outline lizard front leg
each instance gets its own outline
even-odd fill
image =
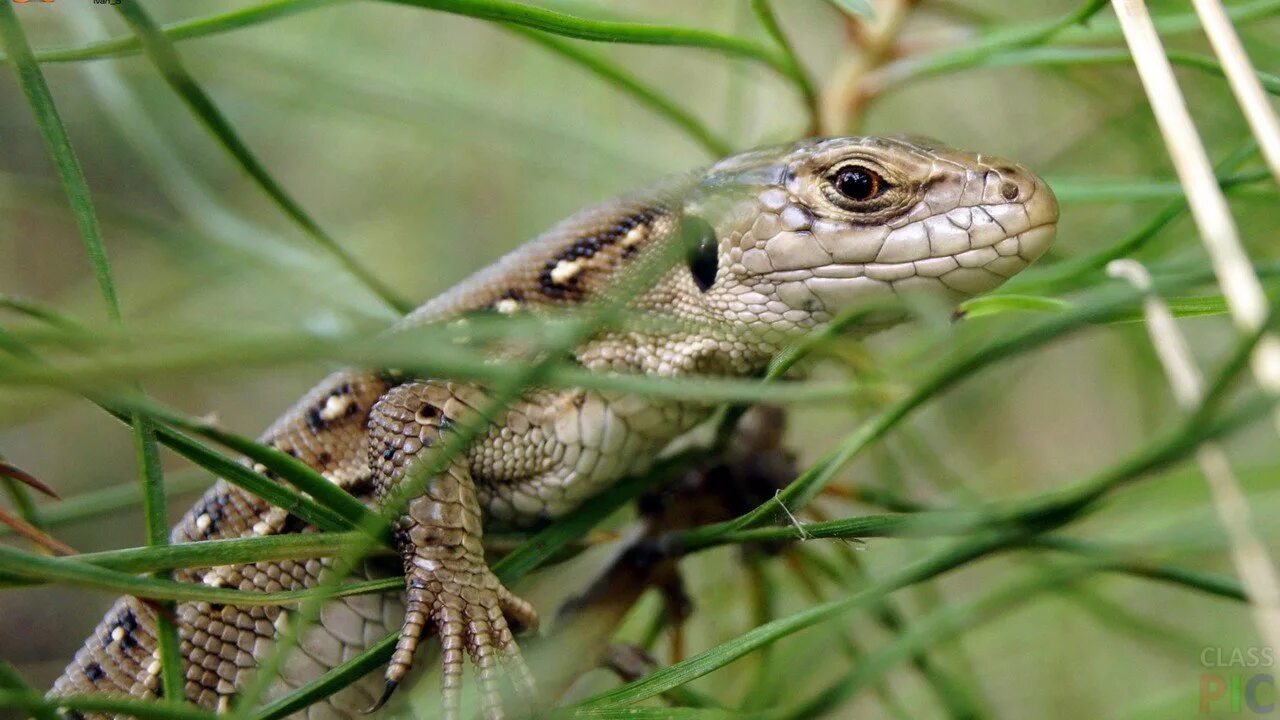
[[[451,720],[458,717],[464,649],[479,669],[485,717],[496,720],[502,717],[497,671],[498,652],[514,668],[516,681],[524,690],[532,689],[532,677],[522,659],[507,617],[524,627],[535,627],[538,619],[531,605],[506,589],[485,563],[482,542],[482,514],[468,460],[459,457],[428,483],[424,493],[412,499],[396,523],[396,540],[404,560],[408,606],[396,650],[386,672],[387,688],[374,709],[386,701],[408,672],[421,637],[431,627],[441,636],[444,716]],[[451,424],[462,422],[476,412],[458,396],[467,388],[450,382],[424,381],[401,385],[389,391],[374,407],[369,419],[369,460],[379,501],[391,496],[398,483],[412,473],[427,449],[434,446]]]

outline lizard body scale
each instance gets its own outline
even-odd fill
[[[757,375],[789,336],[820,326],[844,310],[882,294],[921,290],[962,297],[992,289],[1039,257],[1052,241],[1059,210],[1050,188],[1026,168],[995,158],[902,139],[859,137],[810,140],[733,156],[650,195],[613,201],[575,215],[410,314],[405,324],[435,322],[478,310],[543,312],[578,304],[608,291],[639,258],[674,241],[695,215],[706,221],[705,242],[627,303],[636,312],[677,321],[687,330],[601,332],[581,344],[573,356],[588,370],[670,375]],[[557,517],[620,477],[641,470],[665,445],[710,415],[709,405],[582,390],[534,388],[513,404],[411,503],[396,525],[408,592],[330,599],[267,694],[278,697],[335,667],[398,627],[404,631],[384,678],[373,674],[296,714],[314,720],[357,717],[404,677],[419,641],[430,629],[441,637],[445,717],[457,718],[464,654],[479,668],[485,717],[502,718],[495,669],[505,658],[520,676],[523,668],[511,625],[535,625],[534,609],[501,585],[485,564],[481,542],[484,524]],[[422,451],[483,402],[484,389],[468,383],[345,369],[326,378],[270,427],[261,440],[297,457],[372,506],[393,489]],[[188,698],[205,708],[224,711],[267,651],[289,610],[271,606],[241,607],[188,603],[177,606]],[[55,684],[51,695],[107,691],[154,698],[160,683],[152,609],[132,597],[118,600]],[[218,481],[185,515],[171,535],[174,542],[306,531],[305,523],[224,481]],[[260,591],[305,588],[318,583],[324,562],[290,560],[175,571],[177,580]]]

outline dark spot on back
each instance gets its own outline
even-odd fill
[[[306,415],[306,421],[309,428],[313,433],[319,433],[328,426],[321,416],[321,408],[315,407],[309,409]]]
[[[85,668],[85,673],[89,680],[93,682],[97,682],[105,677],[105,673],[98,663],[94,662],[89,664]]]
[[[295,515],[291,514],[286,517],[280,534],[288,534],[301,533],[308,527],[308,523]]]
[[[614,245],[637,226],[651,224],[655,216],[653,210],[643,210],[635,214],[621,218],[615,224],[596,234],[580,238],[545,263],[539,278],[539,286],[542,293],[550,298],[575,302],[581,300],[584,294],[581,287],[582,272],[577,273],[571,278],[558,282],[552,279],[552,272],[561,261],[572,261],[590,258],[605,249]],[[633,246],[624,249],[621,255],[627,259],[636,253],[637,248]]]

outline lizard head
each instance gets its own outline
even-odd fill
[[[690,255],[689,268],[709,310],[735,323],[780,330],[809,328],[866,302],[896,294],[924,292],[957,300],[993,289],[1043,255],[1054,236],[1059,213],[1055,196],[1045,182],[1022,166],[990,156],[954,150],[926,141],[869,137],[808,140],[778,149],[755,151],[727,159],[711,167],[686,205],[686,226],[702,227],[702,240]]]

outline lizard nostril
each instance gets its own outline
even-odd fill
[[[1016,184],[1010,181],[1004,181],[1000,187],[1000,192],[1003,198],[1009,201],[1013,201],[1017,199],[1019,194],[1019,190]]]

